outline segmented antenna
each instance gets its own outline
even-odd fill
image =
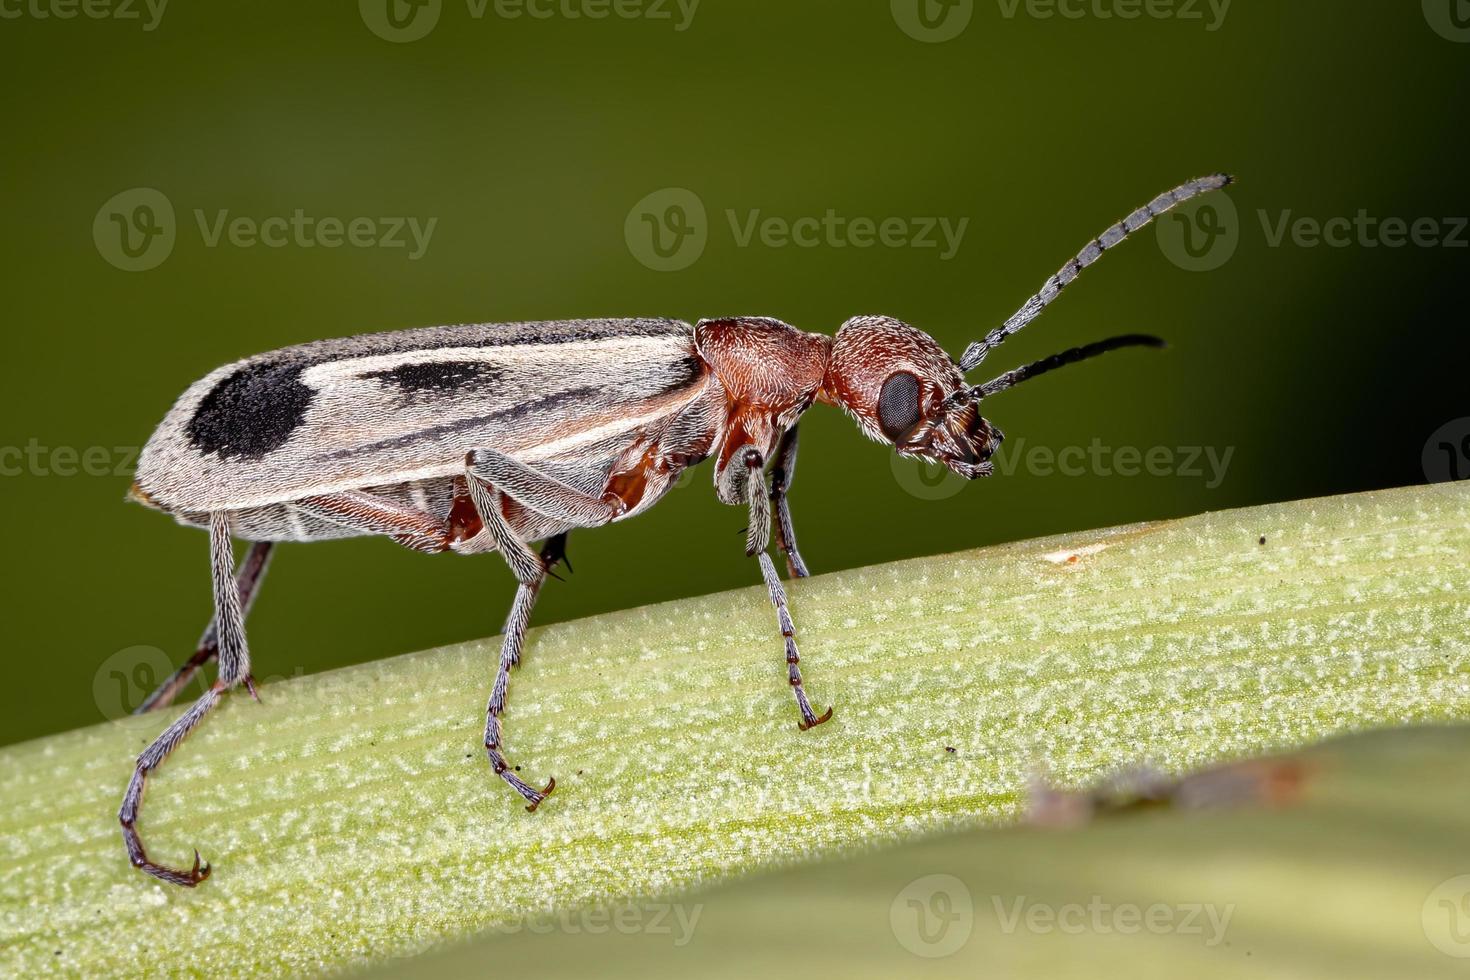
[[[992,349],[1036,318],[1083,270],[1095,262],[1102,254],[1170,209],[1201,194],[1220,189],[1232,183],[1233,178],[1225,174],[1217,174],[1195,180],[1162,194],[1108,229],[1092,241],[1045,283],[1040,292],[1030,298],[1001,326],[992,331],[981,341],[971,343],[965,350],[959,362],[959,370],[966,373],[978,366]]]
[[[1144,346],[1159,348],[1166,346],[1162,339],[1151,335],[1129,334],[1110,338],[1061,352],[1024,366],[1016,368],[980,385],[967,389],[967,396],[981,399],[1058,368],[1125,347]]]

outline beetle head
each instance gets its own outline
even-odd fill
[[[1220,189],[1233,182],[1229,175],[1218,174],[1188,182],[1157,197],[1092,240],[1001,325],[968,346],[956,362],[929,335],[895,319],[878,316],[857,317],[844,324],[835,337],[822,386],[823,397],[846,410],[870,438],[893,445],[900,454],[937,461],[970,480],[993,472],[990,459],[1004,435],[979,414],[981,400],[1045,372],[1127,346],[1164,346],[1157,337],[1135,334],[1115,337],[1065,351],[1012,370],[980,385],[967,385],[964,375],[978,367],[997,346],[1038,317],[1077,276],[1104,253],[1163,213],[1199,195]]]
[[[847,411],[869,437],[893,445],[899,454],[936,461],[969,480],[992,474],[991,458],[1005,435],[979,413],[979,403],[987,397],[1056,368],[1128,346],[1164,346],[1160,339],[1145,335],[1125,335],[1074,348],[1007,372],[981,385],[968,385],[963,371],[978,364],[999,340],[988,340],[988,346],[972,345],[957,364],[928,334],[888,317],[869,316],[850,319],[836,334],[823,387],[830,398]]]
[[[848,412],[867,436],[892,445],[899,454],[937,461],[969,480],[990,474],[990,458],[1005,436],[978,413],[978,400],[967,395],[969,390],[956,363],[930,335],[896,319],[876,315],[850,319],[836,334],[824,388],[838,405]]]

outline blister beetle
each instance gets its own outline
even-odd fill
[[[1231,181],[1217,174],[1165,192],[1093,240],[1005,322],[954,360],[928,335],[891,317],[863,316],[848,320],[833,337],[805,332],[764,316],[709,319],[694,325],[663,319],[588,320],[433,327],[309,343],[262,354],[219,368],[184,391],[142,451],[131,498],[209,532],[215,616],[193,656],[138,708],[141,712],[166,707],[206,662],[218,659],[217,680],[139,756],[118,816],[132,865],[164,881],[192,887],[210,874],[196,850],[192,870],[177,870],[149,860],[136,826],[146,778],[226,694],[241,684],[256,696],[243,623],[276,543],[380,535],[421,552],[501,553],[518,582],[488,703],[484,743],[493,770],[535,810],[555,788],[554,778],[538,789],[522,780],[504,757],[501,719],[511,670],[518,663],[531,610],[545,577],[564,556],[567,532],[633,517],[657,503],[685,468],[713,457],[715,494],[722,503],[749,506],[746,554],[757,558],[779,625],[802,731],[821,724],[833,714],[814,710],[803,687],[794,627],[779,577],[768,553],[772,529],[791,576],[805,576],[787,500],[797,454],[797,420],[817,401],[845,409],[865,434],[907,456],[936,461],[968,479],[988,476],[1003,433],[979,414],[980,400],[1050,370],[1121,347],[1162,344],[1156,337],[1127,335],[1072,349],[972,386],[964,379],[997,345],[1035,318],[1088,264],[1165,211]],[[254,542],[236,569],[232,540]]]

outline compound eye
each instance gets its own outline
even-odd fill
[[[919,405],[919,382],[914,374],[907,372],[898,372],[889,377],[881,388],[878,403],[878,417],[881,430],[889,439],[895,443],[908,434],[919,424],[921,416]]]

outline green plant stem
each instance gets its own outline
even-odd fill
[[[560,789],[533,815],[488,771],[479,733],[496,641],[470,643],[266,686],[263,706],[233,696],[152,780],[140,827],[153,856],[183,864],[197,845],[216,873],[195,891],[159,884],[128,867],[114,814],[136,753],[166,724],[165,711],[0,750],[0,973],[276,975],[358,965],[417,951],[519,917],[600,902],[660,895],[760,869],[954,827],[1013,821],[1028,778],[1043,770],[1061,784],[1082,784],[1141,761],[1172,771],[1312,743],[1333,734],[1395,724],[1470,718],[1470,492],[1453,485],[1299,502],[1033,541],[816,577],[789,585],[808,687],[818,708],[836,704],[832,723],[799,733],[773,615],[759,587],[533,630],[505,715],[509,756],[531,783],[553,773]],[[255,651],[267,674],[271,651]]]

